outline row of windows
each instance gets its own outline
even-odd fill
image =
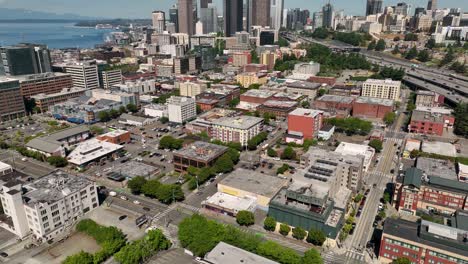
[[[388,238],[385,238],[385,241],[388,243],[400,246],[411,249],[417,251],[419,251],[420,248],[416,246],[403,242],[396,240]]]
[[[467,264],[468,262],[455,257],[449,256],[448,255],[433,251],[428,250],[430,251],[427,253],[431,256],[433,256],[444,259],[457,263],[462,264]]]

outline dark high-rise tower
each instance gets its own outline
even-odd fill
[[[325,5],[324,5],[322,9],[322,17],[323,23],[322,21],[322,26],[326,28],[333,28],[335,14],[333,6],[329,3]]]
[[[242,31],[243,27],[243,0],[224,0],[224,25],[225,37],[229,37],[233,36],[236,32]]]
[[[382,13],[383,4],[383,0],[367,0],[366,11],[366,16],[375,14]]]
[[[46,45],[26,44],[19,44],[15,46],[0,47],[0,75],[5,75],[9,76],[31,74],[43,73],[52,71],[50,53]]]
[[[437,9],[437,0],[429,0],[427,6],[427,10],[431,10],[433,11]]]
[[[178,3],[178,8],[179,6],[178,12],[179,32],[181,33],[185,33],[189,35],[193,35],[195,30],[194,17],[193,1],[191,0],[179,0]]]
[[[212,2],[212,0],[200,0],[200,8],[208,8],[208,4],[211,4]]]
[[[178,10],[177,5],[175,5],[169,9],[169,21],[172,23],[174,23],[176,32],[179,32],[178,12]]]
[[[271,4],[270,0],[249,0],[248,17],[248,29],[249,31],[251,26],[263,26],[265,27],[270,25],[270,22]]]

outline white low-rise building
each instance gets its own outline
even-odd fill
[[[64,232],[70,231],[76,221],[80,219],[83,215],[97,207],[99,205],[96,184],[85,177],[80,177],[72,175],[60,170],[57,170],[31,183],[26,183],[16,179],[10,181],[5,183],[1,181],[0,199],[7,219],[0,222],[0,226],[8,230],[16,235],[21,239],[31,234],[36,240],[44,242],[53,238]]]
[[[147,117],[148,116],[155,118],[168,117],[168,107],[167,105],[157,104],[149,104],[151,105],[146,105],[144,108],[144,113]]]
[[[80,144],[72,151],[68,157],[68,162],[75,165],[80,166],[85,166],[93,162],[99,162],[104,159],[113,155],[124,147],[121,145],[99,140],[95,137]]]
[[[170,122],[179,123],[183,123],[191,119],[196,117],[197,113],[196,112],[196,103],[195,99],[187,97],[172,96],[172,97],[168,99],[167,104],[168,102],[168,116]]]
[[[113,86],[113,87],[118,89],[122,91],[122,92],[144,94],[156,92],[156,84],[155,80],[150,79],[152,80],[144,80],[128,81],[123,84],[118,84]]]
[[[345,155],[360,156],[364,157],[364,159],[363,170],[366,171],[370,168],[372,160],[375,154],[375,150],[371,147],[366,145],[355,144],[353,143],[341,142],[339,146],[335,149],[335,152]]]

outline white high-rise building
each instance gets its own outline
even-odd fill
[[[373,79],[369,79],[362,84],[362,90],[361,95],[367,97],[371,97],[385,99],[398,100],[400,99],[400,95],[401,81],[394,81],[390,79],[382,80]]]
[[[163,33],[165,30],[165,13],[162,11],[154,11],[152,14],[152,19],[154,32],[157,33]]]
[[[66,231],[70,231],[76,221],[81,218],[84,214],[94,209],[99,205],[96,184],[85,177],[80,177],[72,175],[60,170],[57,170],[31,183],[22,182],[20,179],[14,179],[8,182],[0,182],[0,199],[6,215],[11,219],[11,223],[0,222],[0,225],[21,238],[23,238],[32,233],[33,237],[38,240],[47,241],[57,236]]]
[[[94,89],[99,88],[99,81],[98,70],[97,65],[84,63],[77,65],[70,65],[65,67],[65,71],[70,74],[72,78],[72,82],[73,86],[79,88]]]
[[[203,34],[206,34],[219,31],[218,30],[217,19],[217,10],[215,5],[210,3],[207,8],[201,8],[200,11],[200,21],[202,22],[203,26]]]
[[[200,21],[198,21],[195,26],[195,34],[198,35],[202,35],[204,31],[204,26],[202,22]]]
[[[101,85],[104,89],[109,89],[111,86],[116,85],[121,83],[123,78],[122,75],[122,71],[120,70],[110,70],[108,71],[104,71],[102,72]]]
[[[271,27],[278,30],[281,28],[282,24],[283,16],[284,0],[271,0],[271,13],[270,11],[271,17],[271,24],[270,22]]]
[[[195,99],[187,97],[172,96],[172,97],[168,99],[168,116],[170,122],[179,123],[183,123],[186,121],[196,117],[197,113],[196,112],[196,103]]]

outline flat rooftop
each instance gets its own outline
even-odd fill
[[[220,192],[217,192],[206,200],[205,204],[213,205],[216,206],[229,209],[238,212],[244,210],[253,212],[256,207],[256,198],[252,197],[239,197],[224,193]]]
[[[111,131],[107,133],[97,136],[100,137],[117,137],[123,135],[127,133],[129,133],[129,131],[118,129]]]
[[[317,101],[328,102],[341,103],[345,104],[349,104],[353,103],[354,99],[353,97],[342,96],[336,95],[330,95],[326,94],[328,95],[324,95],[317,99],[315,100]]]
[[[437,113],[447,115],[451,115],[453,111],[452,109],[443,107],[430,107],[418,106],[417,105],[416,110],[421,111],[432,113]]]
[[[276,108],[291,108],[295,107],[298,103],[295,101],[285,101],[273,100],[269,100],[264,103],[263,102],[263,106],[267,107]]]
[[[200,141],[195,141],[194,143],[174,152],[174,155],[180,156],[191,159],[200,160],[208,162],[224,154],[228,149],[227,147],[206,142]]]
[[[415,110],[412,112],[411,121],[426,121],[436,123],[444,123],[445,118],[444,117],[444,116],[440,114],[427,112],[418,110]]]
[[[380,79],[368,79],[362,84],[364,85],[368,84],[375,85],[375,84],[382,85],[386,85],[399,86],[401,85],[401,81],[396,81],[389,79],[382,80]]]
[[[228,127],[240,129],[248,129],[254,126],[263,122],[263,118],[251,116],[238,116],[236,117],[224,117],[217,120],[213,121],[213,125],[223,126]]]
[[[84,92],[90,89],[84,88],[80,88],[74,87],[72,88],[67,88],[61,89],[63,90],[57,93],[47,94],[45,94],[43,93],[32,96],[31,97],[37,100],[39,100],[56,97],[62,96],[79,92]]]
[[[93,138],[79,144],[70,154],[68,157],[68,161],[73,164],[78,165],[82,165],[98,159],[105,156],[115,152],[123,148],[123,146],[99,140],[95,138]]]
[[[451,161],[445,160],[440,160],[431,158],[419,157],[416,163],[416,167],[425,173],[429,176],[434,176],[457,181],[457,175],[456,171],[455,166]]]
[[[61,170],[57,170],[39,179],[28,185],[23,186],[26,190],[25,194],[23,194],[23,198],[25,201],[25,203],[31,205],[37,203],[46,203],[51,204],[71,194],[79,191],[83,189],[88,186],[93,184],[93,182],[88,180],[84,177],[75,176],[67,173]]]
[[[391,107],[394,105],[394,101],[390,99],[386,99],[370,97],[366,97],[360,96],[362,97],[358,97],[355,101],[355,103],[367,104],[380,105]]]
[[[422,144],[422,151],[424,152],[436,154],[440,154],[441,155],[455,157],[457,154],[455,146],[449,143],[444,142],[432,141],[424,141]]]
[[[288,114],[290,115],[299,116],[310,117],[314,117],[320,114],[323,114],[323,111],[311,109],[300,108],[296,108],[295,110]]]
[[[315,90],[321,87],[321,85],[320,83],[316,83],[303,81],[296,81],[294,82],[288,83],[285,85],[289,88],[307,89]]]
[[[136,161],[132,160],[129,161],[125,163],[119,163],[115,165],[111,172],[119,174],[129,178],[133,178],[139,176],[148,177],[155,173],[155,172],[159,171],[159,168],[151,165]]]
[[[254,97],[263,98],[267,98],[271,97],[277,93],[278,92],[268,90],[252,89],[249,90],[241,95],[242,96]]]
[[[286,184],[287,180],[274,176],[264,174],[254,171],[239,168],[229,174],[226,178],[222,180],[219,184],[238,189],[271,198]]]
[[[276,94],[272,97],[277,98],[286,98],[294,101],[299,99],[303,96],[300,94],[290,93],[284,92],[280,92]]]
[[[54,72],[47,72],[45,73],[33,74],[21,75],[17,75],[16,74],[15,79],[17,79],[21,82],[23,82],[39,80],[51,78],[66,76],[72,76],[68,73]]]
[[[280,264],[278,263],[263,257],[255,254],[233,246],[223,242],[219,242],[217,246],[210,252],[206,255],[204,259],[210,263],[215,264],[240,264],[238,263],[245,264]]]

